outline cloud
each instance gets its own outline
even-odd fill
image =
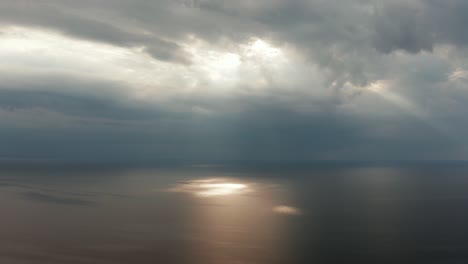
[[[0,152],[2,157],[88,159],[268,159],[275,160],[340,159],[464,159],[468,153],[462,137],[468,130],[465,116],[468,112],[468,83],[465,79],[468,36],[464,31],[468,4],[461,0],[446,1],[426,0],[411,1],[369,0],[350,1],[308,0],[278,1],[167,0],[157,1],[34,1],[0,1],[0,114],[4,148]]]
[[[119,21],[107,20],[104,16],[102,20],[96,19],[97,14],[93,14],[93,6],[85,1],[83,6],[74,6],[71,2],[49,1],[38,2],[30,1],[19,1],[14,3],[10,2],[2,1],[0,5],[2,9],[1,15],[3,23],[17,25],[21,25],[47,28],[55,30],[74,37],[108,43],[126,47],[144,47],[146,51],[157,59],[165,61],[182,62],[188,62],[177,44],[173,42],[159,38],[152,33],[131,25],[126,26],[117,22]],[[99,12],[99,8],[105,8],[105,5],[97,5],[95,11]],[[109,14],[108,20],[118,14]]]

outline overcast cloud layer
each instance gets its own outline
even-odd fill
[[[65,0],[0,0],[0,159],[128,160],[316,160],[327,159],[350,160],[386,160],[468,159],[468,153],[468,68],[468,2],[463,0],[358,0],[354,1],[314,0],[242,0],[238,1],[192,0],[85,0],[81,1]]]

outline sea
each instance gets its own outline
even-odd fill
[[[155,264],[187,263],[194,264],[235,264],[392,263],[432,264],[468,263],[468,163],[460,162],[346,162],[214,164],[206,163],[166,164],[95,164],[9,161],[0,163],[0,263],[11,264]]]

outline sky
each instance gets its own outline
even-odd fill
[[[0,0],[0,159],[121,161],[196,160],[211,161],[234,160],[259,161],[364,160],[464,160],[468,158],[468,67],[468,0],[237,0],[81,0]]]

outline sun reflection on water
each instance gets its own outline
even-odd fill
[[[250,191],[250,189],[248,185],[244,183],[233,182],[223,179],[206,179],[204,180],[194,180],[181,183],[175,187],[170,189],[170,191],[177,192],[184,192],[193,194],[200,197],[224,196],[237,194],[244,193]]]
[[[207,263],[289,263],[289,247],[285,242],[288,238],[285,216],[297,217],[302,215],[302,210],[297,207],[293,208],[287,186],[274,182],[262,179],[221,177],[209,177],[183,180],[176,183],[167,190],[173,192],[187,194],[182,200],[187,203],[190,214],[189,218],[194,228],[190,235],[199,241],[190,253]]]
[[[247,188],[248,187],[244,184],[234,183],[209,183],[205,184],[200,184],[199,188],[205,189],[204,191],[200,191],[196,193],[197,195],[202,196],[213,196],[228,195],[237,193]]]
[[[284,205],[280,205],[279,206],[275,206],[272,210],[274,213],[288,215],[301,215],[302,213],[302,211],[298,208],[290,206]]]

